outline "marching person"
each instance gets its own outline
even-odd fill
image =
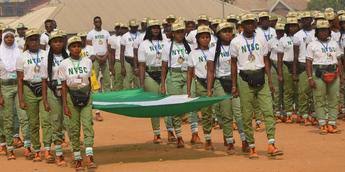
[[[96,58],[93,64],[97,80],[99,77],[99,72],[103,73],[102,74],[101,87],[101,91],[110,91],[110,74],[108,61],[109,49],[108,44],[108,40],[110,36],[109,32],[103,29],[102,26],[102,21],[101,17],[97,16],[93,18],[94,29],[90,31],[87,35],[87,41],[88,45],[92,45],[94,50],[94,53]],[[100,111],[97,110],[96,113],[95,119],[98,121],[103,121],[103,117],[101,116]]]
[[[338,73],[342,78],[341,74],[343,69],[342,64],[340,59],[343,54],[343,51],[341,51],[337,42],[331,39],[331,34],[330,25],[327,20],[318,20],[316,24],[315,37],[316,35],[317,40],[313,41],[307,46],[306,59],[306,65],[308,78],[308,82],[310,87],[313,91],[315,102],[315,108],[320,128],[320,134],[337,133],[338,131],[336,128],[336,121],[338,112],[337,108],[338,104],[339,88],[339,80]]]
[[[272,83],[269,59],[268,55],[268,46],[266,41],[263,37],[255,35],[255,23],[256,15],[249,13],[242,15],[243,32],[232,40],[230,47],[231,61],[232,94],[236,98],[239,94],[243,118],[245,135],[250,148],[249,159],[258,158],[253,132],[252,122],[254,109],[252,104],[257,103],[260,110],[263,113],[268,141],[268,154],[271,156],[276,156],[283,155],[283,152],[279,150],[275,145],[276,142],[275,137],[275,122],[272,105],[272,99],[271,94],[274,90]],[[240,79],[237,78],[238,69],[239,71]]]
[[[210,49],[211,53],[214,53],[214,55],[208,57],[207,62],[207,86],[208,96],[223,96],[231,93],[231,74],[230,63],[231,59],[230,50],[230,43],[234,36],[235,24],[230,23],[226,22],[221,22],[218,26],[216,30],[216,34],[218,38],[216,46]],[[243,123],[241,115],[240,102],[239,97],[225,100],[220,103],[220,116],[222,123],[223,134],[225,142],[224,145],[227,146],[227,153],[231,155],[235,153],[234,141],[233,134],[232,126],[233,122],[233,117],[235,117],[238,127],[242,143],[242,150],[245,151],[248,149],[248,145],[245,139],[245,135],[243,129]]]
[[[306,48],[308,44],[312,41],[316,39],[315,36],[315,31],[312,27],[312,23],[313,19],[310,12],[308,11],[302,13],[301,20],[301,29],[295,34],[293,38],[294,48],[293,74],[294,81],[298,81],[298,115],[297,122],[303,122],[305,126],[311,125],[311,117],[309,116],[311,107],[311,103],[313,98],[312,95],[312,91],[308,85],[308,79],[306,71]]]
[[[84,169],[82,163],[80,136],[81,128],[83,128],[84,138],[85,153],[87,161],[87,168],[96,168],[96,165],[94,161],[93,155],[94,134],[92,118],[92,101],[90,96],[91,92],[91,88],[90,79],[92,67],[92,61],[88,58],[81,58],[81,40],[79,36],[74,36],[68,39],[67,47],[70,53],[69,58],[63,60],[59,67],[59,78],[61,81],[62,87],[61,91],[62,97],[62,103],[68,130],[72,145],[75,163],[75,167],[77,171]]]
[[[123,77],[121,74],[120,54],[120,50],[121,46],[120,44],[121,36],[125,33],[123,27],[124,25],[121,23],[119,23],[118,28],[120,29],[116,29],[116,30],[115,34],[110,37],[109,42],[111,50],[110,51],[110,56],[109,60],[110,70],[111,73],[113,78],[112,89],[114,91],[118,91],[123,89]]]
[[[2,113],[3,122],[0,124],[3,124],[4,137],[1,137],[7,140],[6,142],[2,141],[1,142],[0,154],[5,153],[7,145],[7,155],[8,160],[16,159],[14,152],[14,148],[19,148],[19,144],[24,145],[19,136],[19,126],[21,126],[22,132],[24,139],[25,154],[31,152],[30,147],[30,142],[29,123],[28,119],[24,110],[20,109],[18,102],[17,85],[16,63],[21,57],[21,50],[17,46],[15,39],[15,30],[11,28],[6,28],[3,33],[2,42],[0,46],[0,81],[1,91],[0,102],[0,106],[2,106]],[[19,122],[18,127],[14,125],[16,118]],[[15,132],[17,136],[13,136],[13,132]]]
[[[39,44],[40,38],[39,31],[36,29],[29,29],[26,33],[26,43],[25,45],[27,48],[19,59],[16,63],[17,76],[18,82],[18,96],[20,108],[25,110],[29,120],[29,125],[31,137],[32,146],[34,150],[34,155],[33,162],[40,162],[41,158],[40,151],[41,147],[39,131],[40,129],[40,121],[42,121],[43,140],[48,140],[49,138],[48,134],[50,129],[49,121],[43,120],[45,115],[47,115],[45,111],[43,106],[42,95],[42,80],[40,70],[41,72],[41,64],[46,52],[40,48]],[[46,156],[51,162],[51,158],[50,150],[46,149]],[[29,151],[25,156],[29,159],[31,156]]]
[[[24,50],[25,40],[25,33],[28,28],[22,23],[19,23],[16,28],[17,32],[18,35],[15,38],[16,43],[19,49],[22,51]]]
[[[122,36],[120,42],[121,47],[120,56],[121,70],[121,74],[124,78],[123,84],[125,89],[134,88],[138,87],[139,85],[139,81],[137,75],[139,71],[137,63],[138,62],[134,59],[134,55],[133,44],[138,37],[140,33],[138,32],[138,28],[139,26],[136,20],[134,19],[133,19],[129,21],[129,31]]]
[[[297,105],[297,93],[296,95],[297,86],[292,77],[294,52],[293,47],[293,36],[299,29],[298,21],[296,17],[288,17],[285,26],[285,31],[286,35],[285,35],[279,40],[278,51],[278,80],[283,83],[283,95],[284,109],[287,116],[286,123],[290,123],[296,121],[297,117],[296,112],[294,108],[294,104]]]
[[[177,95],[186,94],[187,90],[187,68],[188,54],[190,53],[191,49],[184,36],[185,34],[185,24],[180,21],[172,24],[172,37],[171,41],[165,42],[162,53],[162,75],[161,90],[162,94]],[[202,144],[202,143],[198,134],[198,116],[196,112],[190,112],[189,115],[189,122],[191,127],[192,135],[191,141],[190,141],[192,145],[198,144]],[[173,123],[177,137],[180,137],[182,120],[180,116],[172,116]],[[168,135],[168,136],[173,134],[172,131]]]
[[[161,63],[163,44],[162,35],[159,21],[155,19],[150,19],[148,22],[148,26],[144,40],[140,45],[138,51],[139,72],[140,86],[146,91],[155,92],[160,93],[161,75]],[[161,138],[160,127],[160,120],[159,116],[154,118],[151,118],[151,122],[154,136],[153,143],[158,144],[162,142]],[[169,135],[170,131],[173,131],[173,127],[168,123],[169,117],[165,117],[165,122],[168,132],[168,136],[169,136],[168,141],[175,140],[173,135]],[[182,137],[178,137],[177,147],[179,148],[184,147],[184,143]]]
[[[48,50],[49,48],[49,43],[48,45],[50,33],[55,29],[54,22],[54,20],[48,19],[44,21],[45,28],[45,32],[42,33],[40,37],[40,48],[43,50]]]
[[[61,98],[61,82],[58,77],[58,70],[62,60],[68,58],[68,55],[65,49],[64,40],[64,32],[60,30],[56,30],[51,32],[49,42],[49,49],[46,56],[42,59],[41,69],[42,85],[42,94],[43,104],[47,113],[46,120],[50,121],[51,128],[49,141],[49,145],[45,145],[46,149],[50,149],[51,143],[54,143],[55,147],[56,163],[59,166],[64,166],[67,164],[65,163],[61,144],[63,143],[63,112]],[[52,158],[48,159],[50,163],[54,162],[54,158],[50,155]]]

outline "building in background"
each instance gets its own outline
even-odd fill
[[[0,15],[1,17],[18,16],[22,16],[34,9],[36,7],[43,4],[47,3],[50,0],[0,0]]]

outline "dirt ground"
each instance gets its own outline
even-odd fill
[[[236,147],[237,154],[230,156],[226,154],[221,130],[213,130],[212,137],[216,147],[216,152],[205,151],[202,147],[192,147],[189,142],[191,137],[191,133],[189,125],[183,125],[183,136],[186,144],[186,148],[178,149],[174,145],[166,144],[166,130],[162,129],[162,134],[164,143],[160,145],[156,145],[152,144],[152,131],[149,119],[130,118],[117,115],[103,113],[105,120],[102,122],[95,122],[94,126],[95,132],[95,160],[98,166],[95,171],[99,172],[116,171],[124,171],[157,172],[155,171],[173,172],[194,171],[203,172],[218,171],[216,172],[229,171],[283,171],[296,172],[303,171],[322,172],[329,171],[336,172],[345,171],[345,131],[340,134],[326,135],[319,135],[316,127],[306,127],[295,124],[278,124],[276,134],[277,146],[285,152],[283,158],[274,160],[267,157],[266,152],[267,140],[265,136],[265,132],[255,132],[257,149],[260,157],[257,161],[248,159],[247,155],[241,153],[241,146],[239,136],[237,131],[235,131]],[[75,170],[70,165],[67,167],[58,167],[54,164],[48,164],[43,161],[38,163],[34,163],[23,158],[23,149],[16,150],[17,160],[13,161],[9,161],[4,157],[0,157],[0,172],[19,172],[23,171],[28,172],[32,171],[39,172],[62,171],[66,172]],[[68,148],[65,149],[67,162],[71,162],[71,154]],[[345,122],[339,120],[339,129],[344,130],[345,128]],[[199,125],[199,132],[202,139],[203,137],[201,127]],[[162,128],[165,128],[162,120]]]

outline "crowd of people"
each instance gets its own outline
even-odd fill
[[[345,10],[338,11],[328,8],[323,11],[311,11],[289,12],[284,18],[265,12],[236,15],[232,14],[223,19],[217,18],[211,19],[206,15],[200,15],[195,21],[172,15],[167,16],[162,22],[153,18],[144,18],[140,22],[135,19],[130,20],[127,24],[115,23],[113,36],[102,27],[102,18],[97,16],[93,19],[94,27],[91,31],[70,35],[58,27],[54,20],[49,19],[44,22],[46,30],[42,33],[34,28],[27,28],[21,22],[16,29],[1,25],[0,66],[0,105],[2,109],[0,113],[0,155],[6,155],[8,160],[16,160],[15,150],[24,146],[24,157],[35,162],[42,161],[41,150],[44,150],[44,160],[48,163],[55,163],[59,166],[66,166],[63,147],[65,136],[69,138],[76,171],[84,169],[83,160],[85,156],[87,168],[96,168],[93,151],[94,139],[93,120],[103,121],[101,114],[98,110],[93,119],[91,95],[96,92],[104,92],[135,88],[142,88],[146,91],[172,95],[186,94],[190,97],[231,95],[231,98],[209,107],[204,107],[198,112],[192,112],[182,115],[164,117],[168,143],[176,143],[177,148],[183,148],[185,143],[182,137],[182,124],[187,121],[191,129],[191,145],[204,145],[205,150],[215,150],[211,137],[212,129],[218,126],[223,130],[224,145],[229,155],[235,154],[233,131],[238,130],[242,146],[242,151],[248,153],[250,159],[255,159],[259,157],[255,147],[254,131],[267,130],[267,155],[274,157],[283,155],[283,151],[277,148],[275,135],[276,123],[296,123],[306,126],[316,126],[322,135],[338,133],[337,120],[343,118],[345,86],[343,77],[345,38]],[[162,144],[160,118],[152,118],[153,144]],[[202,126],[204,141],[199,137],[198,125]],[[84,135],[83,146],[80,139],[81,129]],[[40,130],[42,130],[42,139],[40,139]]]

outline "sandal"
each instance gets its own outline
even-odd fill
[[[34,153],[33,163],[34,162],[41,162],[42,160],[40,154],[40,152],[38,152]]]
[[[62,155],[60,156],[56,156],[56,161],[55,159],[57,166],[63,167],[67,166],[66,161],[65,163],[64,156]]]
[[[279,156],[283,155],[283,151],[279,150],[278,149],[274,144],[269,144],[268,147],[268,154],[271,156]]]
[[[45,151],[45,157],[46,163],[54,163],[55,162],[55,158],[54,157],[51,153],[50,151]]]
[[[82,160],[77,160],[73,161],[75,162],[75,170],[78,171],[84,171],[84,168],[82,164]]]
[[[13,149],[12,151],[8,151],[7,153],[8,157],[7,155],[7,160],[15,160],[16,159]]]
[[[93,156],[87,156],[87,167],[88,169],[97,168],[97,166],[94,161]]]

